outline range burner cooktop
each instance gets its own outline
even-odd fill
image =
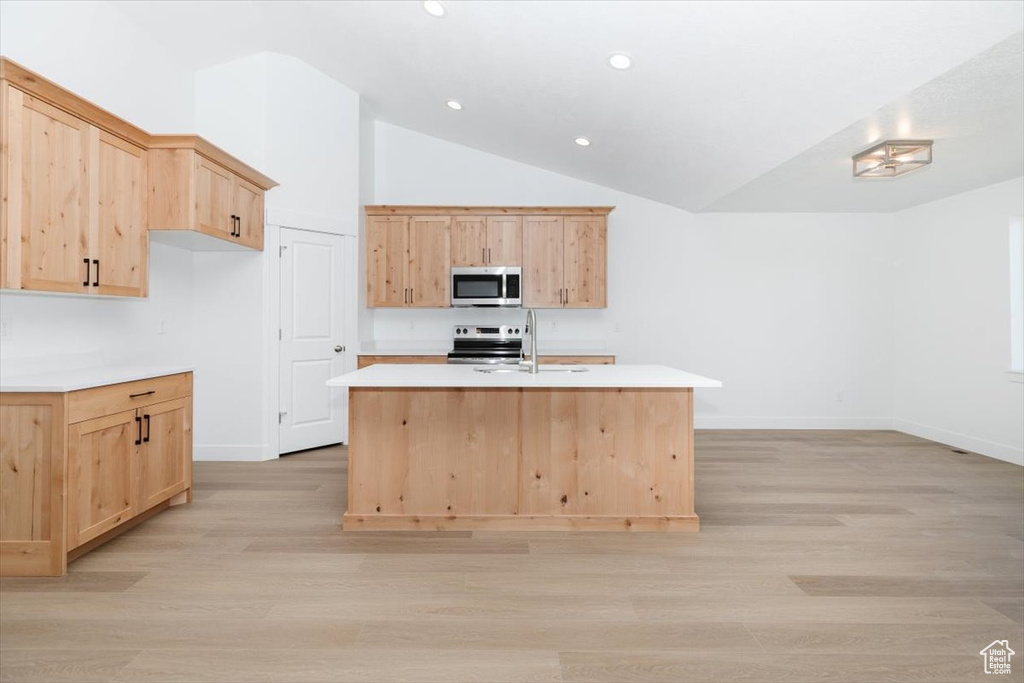
[[[454,328],[453,337],[453,350],[447,355],[447,363],[452,364],[514,364],[522,360],[524,327],[513,325],[461,325]]]

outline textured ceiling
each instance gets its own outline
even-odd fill
[[[121,10],[181,53],[180,58],[198,69],[265,49],[297,56],[360,93],[380,120],[693,211],[889,211],[1021,174],[1021,32],[1024,28],[1024,2],[446,2],[449,16],[439,20],[426,15],[419,2],[175,2],[120,2]],[[893,182],[852,184],[848,157],[874,141],[908,134],[938,139],[933,167]],[[1009,146],[985,144],[983,157],[970,155],[984,130],[1011,134]],[[637,58],[634,69],[617,73],[604,64],[612,51],[625,51]],[[593,139],[588,149],[571,142],[579,134]],[[444,107],[450,97],[464,104],[460,113]]]

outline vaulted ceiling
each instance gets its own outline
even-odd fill
[[[181,59],[198,69],[263,50],[295,55],[361,94],[380,120],[693,211],[890,211],[1024,174],[1024,2],[713,2],[445,1],[447,17],[431,18],[418,2],[180,2],[120,2],[121,10],[179,52]],[[897,180],[853,180],[849,156],[877,141],[896,137],[936,139],[933,166]],[[618,50],[634,56],[636,66],[623,72],[609,69],[605,58]],[[593,140],[586,149],[572,143],[580,134]],[[446,108],[448,98],[463,103],[461,112]]]

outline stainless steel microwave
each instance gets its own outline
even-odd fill
[[[456,307],[520,307],[522,303],[522,268],[518,266],[495,266],[493,267],[452,267],[451,272],[451,306]]]

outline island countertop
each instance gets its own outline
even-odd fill
[[[661,365],[545,365],[536,375],[525,372],[481,372],[476,369],[488,366],[460,365],[426,365],[404,364],[400,365],[375,365],[330,379],[326,385],[334,387],[394,387],[417,388],[433,387],[488,388],[714,388],[723,386],[720,381]]]

